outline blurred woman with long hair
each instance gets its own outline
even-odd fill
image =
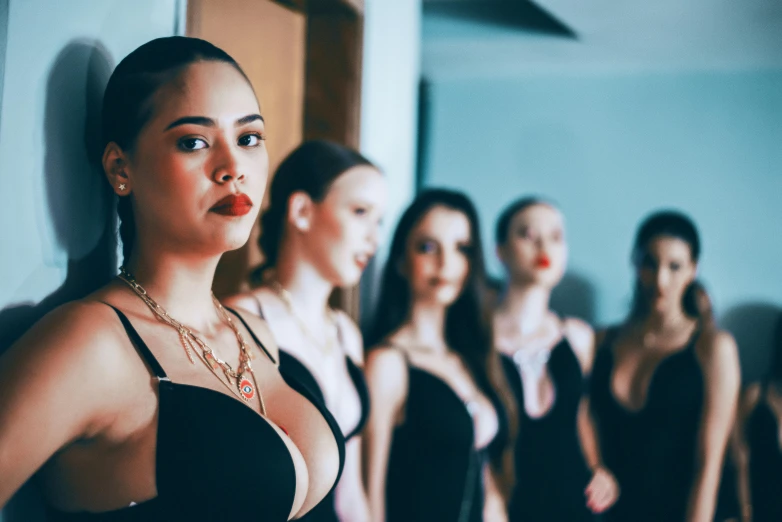
[[[725,450],[735,415],[740,379],[736,342],[730,334],[717,328],[705,293],[695,280],[702,247],[696,227],[688,217],[678,212],[664,211],[649,216],[638,229],[632,256],[637,278],[632,310],[625,323],[604,332],[592,375],[591,403],[596,416],[604,462],[616,475],[621,491],[620,499],[607,514],[607,520],[711,522],[715,518]]]
[[[492,341],[491,310],[486,296],[484,264],[477,213],[468,198],[460,193],[447,190],[427,190],[418,196],[401,218],[395,232],[383,277],[367,363],[367,374],[373,408],[367,430],[367,482],[373,521],[501,521],[506,519],[506,497],[512,475],[511,449],[515,427],[513,401]]]

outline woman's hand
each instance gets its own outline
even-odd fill
[[[587,499],[587,507],[594,513],[601,513],[605,511],[615,503],[619,496],[619,486],[613,474],[608,470],[602,467],[598,467],[594,470],[592,478],[585,490],[585,494]]]

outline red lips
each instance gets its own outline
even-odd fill
[[[218,201],[209,211],[222,215],[229,216],[242,216],[250,212],[253,206],[252,200],[246,194],[231,194]]]
[[[538,257],[535,263],[537,268],[548,268],[551,266],[551,262],[549,258],[546,255]]]

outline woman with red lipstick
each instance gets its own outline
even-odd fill
[[[345,450],[341,432],[328,411],[303,387],[289,386],[278,368],[278,350],[263,320],[224,308],[210,291],[219,256],[247,242],[264,193],[268,167],[263,120],[253,88],[235,60],[204,40],[174,37],[154,40],[133,51],[116,67],[105,91],[102,117],[105,146],[102,161],[106,177],[119,199],[124,265],[117,280],[83,299],[56,309],[37,324],[0,359],[0,506],[35,473],[55,521],[93,522],[180,520],[257,520],[281,522],[304,515],[325,498],[339,477]]]
[[[433,521],[454,522],[501,521],[507,519],[505,495],[512,472],[510,454],[515,426],[512,398],[492,343],[492,334],[477,213],[472,204],[463,194],[446,190],[430,190],[420,194],[403,215],[395,232],[382,281],[372,349],[367,359],[367,375],[373,406],[367,430],[367,483],[373,522],[400,522]]]
[[[367,504],[361,477],[361,433],[369,413],[369,398],[361,368],[363,364],[363,341],[356,325],[345,313],[334,310],[328,305],[328,299],[335,287],[352,287],[358,283],[365,267],[377,249],[379,225],[385,208],[386,189],[384,176],[369,161],[356,152],[331,142],[311,140],[297,148],[280,165],[271,183],[269,207],[262,216],[260,246],[266,258],[264,264],[254,272],[254,279],[261,285],[252,291],[227,300],[265,318],[281,348],[280,363],[288,375],[304,385],[328,407],[337,420],[347,441],[346,468],[334,493],[303,519],[309,522],[342,521],[366,521],[368,517]]]
[[[637,273],[635,295],[630,315],[624,323],[606,331],[596,360],[591,383],[591,400],[601,438],[601,446],[606,463],[615,473],[623,492],[614,508],[607,513],[607,520],[648,522],[669,521],[707,522],[724,519],[724,513],[716,513],[725,449],[734,419],[739,389],[739,364],[736,345],[731,335],[716,328],[705,294],[700,296],[695,280],[701,249],[696,227],[688,217],[678,212],[664,211],[649,216],[638,229],[632,257]]]
[[[591,370],[594,353],[594,337],[592,329],[583,321],[573,318],[561,318],[549,309],[551,292],[564,276],[567,262],[567,249],[563,216],[553,205],[541,199],[528,198],[516,201],[504,210],[498,220],[496,230],[497,252],[508,274],[508,281],[495,314],[495,343],[502,355],[503,366],[516,397],[520,423],[515,453],[516,486],[509,507],[510,521],[537,522],[550,521],[586,522],[596,520],[595,514],[603,512],[613,504],[618,496],[618,488],[612,473],[602,464],[586,395],[586,381]]]

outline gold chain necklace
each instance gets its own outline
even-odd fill
[[[177,330],[187,356],[191,364],[196,364],[192,353],[199,351],[200,358],[218,379],[235,394],[247,402],[251,401],[257,393],[259,399],[261,415],[266,416],[266,409],[263,397],[250,362],[253,356],[243,336],[225,309],[212,293],[212,300],[222,319],[229,325],[236,337],[240,347],[239,366],[237,370],[233,369],[230,364],[218,357],[215,351],[211,348],[190,329],[170,316],[163,307],[151,298],[143,287],[136,281],[134,276],[122,265],[118,277],[132,289],[152,311],[158,319]],[[249,373],[249,378],[245,377],[245,373]],[[217,370],[222,370],[222,377]]]
[[[335,342],[337,325],[334,311],[330,308],[326,308],[328,320],[333,329],[332,335],[327,338],[325,342],[314,335],[303,320],[296,311],[290,292],[286,290],[276,279],[271,281],[271,285],[273,289],[283,301],[302,333],[327,356],[331,355]]]

